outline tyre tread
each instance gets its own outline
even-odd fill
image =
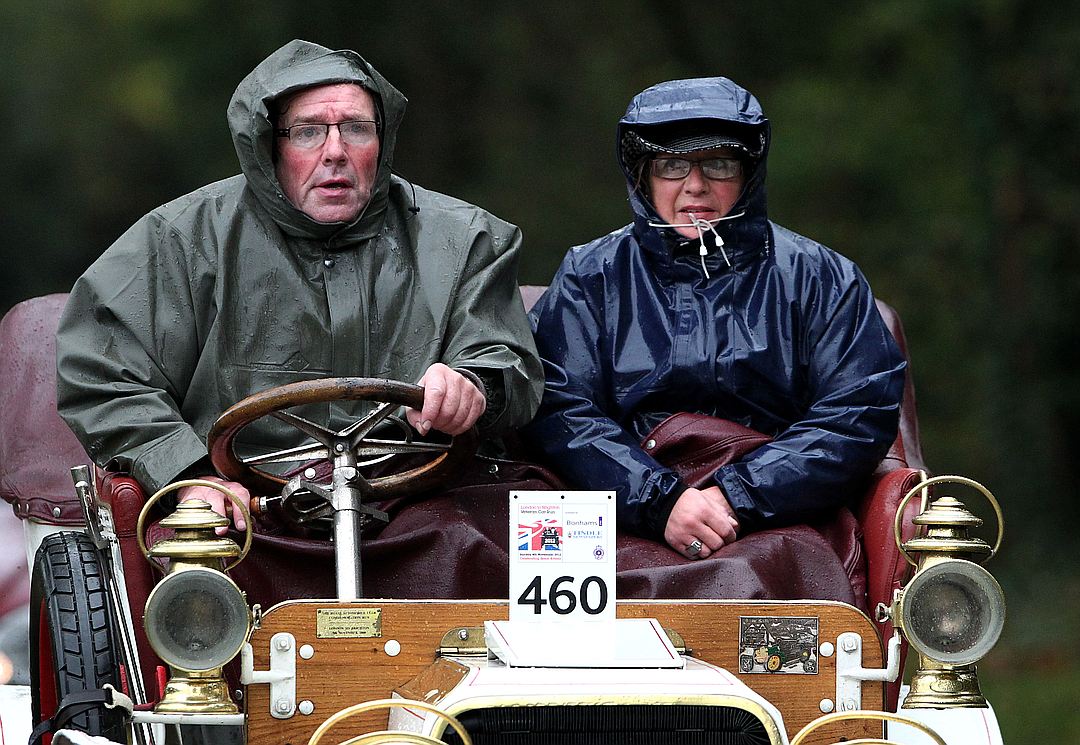
[[[32,709],[35,723],[41,721],[40,658],[37,648],[42,634],[37,621],[43,604],[51,627],[48,633],[52,643],[58,699],[73,691],[98,689],[106,683],[118,685],[119,662],[99,551],[84,533],[63,532],[48,536],[39,549],[35,563],[31,594],[31,645]],[[122,721],[118,715],[97,710],[81,715],[73,720],[73,725],[93,735],[103,735],[112,739],[123,739]],[[55,712],[45,712],[46,718]]]

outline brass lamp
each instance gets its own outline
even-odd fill
[[[250,634],[252,617],[245,595],[225,573],[245,557],[251,545],[251,528],[246,506],[228,489],[213,482],[193,479],[174,483],[154,494],[147,502],[139,516],[136,533],[141,551],[150,563],[165,574],[146,600],[144,624],[150,644],[159,657],[169,665],[170,677],[154,710],[158,713],[196,713],[235,714],[239,709],[231,700],[222,667],[237,655]],[[221,491],[245,514],[248,526],[245,543],[242,549],[230,538],[215,536],[215,528],[228,526],[228,519],[214,512],[208,502],[193,498],[180,504],[173,513],[161,521],[161,526],[175,530],[173,538],[158,541],[148,549],[144,540],[144,523],[151,507],[165,494],[187,486],[203,486]],[[223,569],[221,563],[233,560]]]
[[[880,614],[893,622],[918,653],[919,663],[902,708],[987,708],[987,702],[979,687],[975,663],[987,654],[1000,637],[1005,617],[1005,597],[999,584],[982,565],[999,549],[1003,530],[1003,518],[999,504],[992,494],[978,482],[960,476],[942,476],[924,480],[905,495],[898,508],[894,524],[894,538],[903,555],[917,570],[909,583],[896,593],[891,608],[879,607]],[[968,533],[984,523],[967,509],[960,500],[946,495],[930,499],[929,486],[951,482],[974,488],[986,497],[996,513],[998,524],[997,538],[993,547],[981,539]],[[900,531],[904,510],[910,498],[922,491],[922,509],[912,522],[924,528],[920,535],[903,543]]]

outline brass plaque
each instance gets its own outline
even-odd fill
[[[381,608],[317,608],[316,629],[317,638],[364,638],[381,637]]]

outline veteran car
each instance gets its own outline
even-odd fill
[[[275,481],[278,507],[330,527],[337,559],[337,597],[287,600],[267,608],[254,607],[228,572],[252,550],[250,530],[237,541],[215,534],[223,519],[195,500],[162,515],[155,512],[182,482],[149,497],[129,478],[76,465],[84,460],[59,423],[50,396],[51,330],[62,299],[54,296],[18,306],[3,322],[4,387],[17,388],[18,406],[5,406],[3,427],[19,437],[20,451],[4,453],[5,491],[36,550],[31,608],[31,685],[0,711],[6,734],[24,727],[34,743],[75,731],[122,741],[159,742],[173,726],[241,727],[249,743],[384,742],[694,742],[785,743],[858,741],[1000,743],[992,708],[979,690],[975,665],[996,642],[1004,621],[1004,598],[984,564],[1002,540],[1000,511],[991,492],[964,477],[929,477],[910,466],[882,471],[861,510],[874,618],[850,604],[823,601],[621,600],[606,586],[612,618],[582,622],[545,616],[542,623],[522,623],[513,611],[521,596],[487,600],[411,600],[363,598],[357,546],[373,489],[406,488],[411,479],[435,479],[469,453],[465,442],[429,450],[430,461],[415,465],[418,446],[407,437],[393,442],[374,426],[421,395],[415,386],[355,378],[274,389],[225,413],[212,450],[217,468],[243,479]],[[366,422],[318,436],[302,457],[324,448],[324,466],[278,477],[268,466],[282,455],[245,455],[233,448],[233,434],[254,418],[330,396],[378,398]],[[546,610],[601,606],[601,595],[574,576],[569,582],[535,588]],[[980,522],[955,495],[957,488],[990,501],[999,517],[996,538],[988,542],[976,535]],[[918,655],[913,674],[901,688],[902,661],[909,647]],[[387,475],[385,456],[407,459],[405,472]],[[380,460],[378,476],[363,469],[368,460]],[[31,699],[32,718],[14,710]]]

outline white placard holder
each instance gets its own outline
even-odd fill
[[[552,624],[506,621],[489,621],[485,623],[485,635],[490,656],[497,658],[509,667],[583,668],[683,668],[685,663],[656,619],[613,619],[605,622],[565,622]]]

